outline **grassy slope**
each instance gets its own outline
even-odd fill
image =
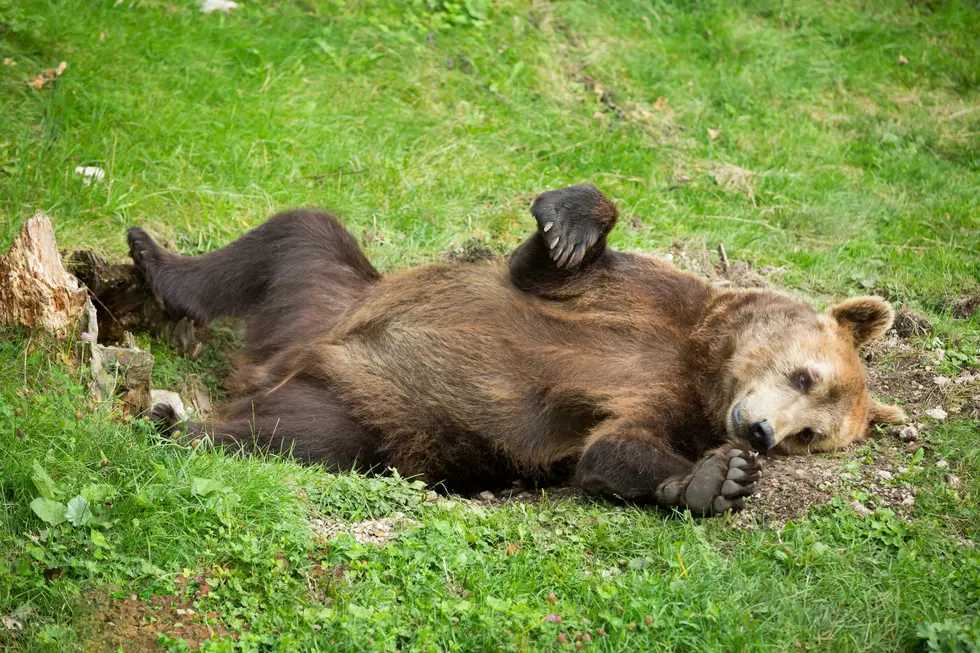
[[[0,245],[37,207],[52,215],[62,247],[88,246],[122,257],[124,227],[143,223],[188,254],[220,245],[283,207],[309,203],[335,208],[357,234],[371,233],[369,253],[385,270],[425,262],[475,236],[506,252],[527,231],[526,201],[538,190],[588,179],[643,219],[643,230],[617,229],[613,243],[623,248],[662,249],[677,240],[726,245],[730,256],[786,268],[785,283],[821,301],[869,289],[932,314],[943,346],[976,361],[978,320],[953,320],[946,311],[951,300],[980,291],[980,13],[966,3],[699,2],[679,6],[657,2],[498,2],[484,24],[425,33],[442,15],[388,2],[251,3],[229,16],[201,16],[191,5],[162,2],[23,2],[0,3],[0,56],[18,63],[0,68]],[[965,486],[952,493],[934,467],[917,470],[919,517],[906,524],[885,515],[862,521],[845,506],[824,508],[780,531],[733,532],[717,521],[700,522],[570,500],[481,512],[421,505],[421,492],[403,482],[331,477],[287,463],[192,454],[152,442],[145,430],[80,407],[84,390],[61,362],[65,348],[10,332],[0,346],[0,573],[0,615],[32,605],[22,634],[0,631],[0,645],[72,650],[87,637],[85,593],[95,586],[143,596],[169,590],[180,569],[226,574],[204,605],[252,624],[241,645],[353,649],[551,648],[558,632],[609,631],[589,646],[617,650],[644,648],[900,648],[914,641],[918,621],[963,620],[980,605],[980,556],[956,542],[977,536],[980,456],[973,422],[949,421],[933,438]],[[95,482],[112,486],[111,508],[97,507],[102,524],[65,528],[34,541],[43,526],[27,506],[38,494],[34,458],[52,475],[65,501]],[[425,523],[381,550],[344,539],[325,548],[310,535],[304,518],[313,510],[344,517],[387,514],[399,508]],[[320,589],[335,601],[329,608],[311,597],[306,578],[321,563],[346,575]],[[63,59],[70,67],[54,88],[35,93],[23,80]],[[754,171],[747,188],[722,188],[711,174],[723,162]],[[107,183],[86,187],[70,174],[77,164],[105,167]],[[227,491],[194,494],[193,477],[221,480]],[[540,622],[549,611],[563,614],[563,626]],[[49,583],[44,569],[64,570]]]

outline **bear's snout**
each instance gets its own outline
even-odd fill
[[[767,420],[761,420],[753,423],[749,430],[748,442],[756,450],[764,453],[774,448],[776,444],[774,430]]]

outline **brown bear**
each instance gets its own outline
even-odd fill
[[[429,265],[381,277],[340,223],[330,215],[305,210],[282,213],[222,249],[194,258],[166,252],[138,227],[128,231],[131,255],[160,302],[175,317],[189,316],[201,324],[222,315],[243,316],[248,324],[242,397],[222,409],[217,424],[177,423],[169,406],[157,405],[152,413],[163,429],[210,435],[217,444],[281,450],[336,470],[386,468],[461,492],[492,488],[519,478],[553,479],[564,470],[586,491],[636,502],[688,508],[703,515],[741,508],[761,477],[755,452],[830,452],[865,436],[871,422],[903,420],[902,410],[871,401],[857,348],[889,329],[894,313],[885,301],[872,297],[853,298],[822,313],[787,295],[771,291],[718,289],[656,258],[615,252],[605,242],[618,217],[614,204],[593,186],[581,185],[542,193],[531,206],[538,230],[504,262]]]

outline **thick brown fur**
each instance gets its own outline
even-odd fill
[[[171,313],[205,321],[226,313],[249,319],[247,393],[222,411],[222,421],[212,426],[189,424],[182,428],[211,433],[217,443],[272,446],[337,469],[385,467],[464,491],[497,486],[519,477],[544,478],[567,467],[585,490],[635,501],[684,506],[707,515],[738,507],[755,488],[760,472],[747,446],[793,452],[831,450],[864,436],[871,419],[901,415],[870,400],[856,347],[891,324],[891,309],[882,300],[862,297],[823,315],[782,293],[717,289],[657,258],[616,253],[604,243],[616,220],[616,207],[592,186],[576,186],[542,194],[532,208],[539,230],[504,263],[429,265],[381,278],[334,217],[314,212],[283,213],[220,251],[189,259],[165,252],[140,229],[130,230],[131,254]],[[167,407],[156,407],[154,416],[173,428]]]

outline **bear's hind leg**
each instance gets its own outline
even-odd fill
[[[285,308],[307,301],[310,289],[335,297],[330,306],[337,312],[369,284],[380,278],[352,237],[335,218],[325,213],[298,210],[278,214],[225,247],[200,256],[186,257],[165,250],[140,228],[130,228],[128,236],[131,257],[156,296],[175,318],[187,317],[204,324],[219,316],[245,316],[259,311],[273,298],[277,300],[272,313],[279,314]]]
[[[179,421],[173,409],[165,404],[158,404],[151,409],[150,417],[160,431],[167,435],[181,432],[184,439],[210,437],[215,445],[234,450],[256,450],[291,454],[305,463],[321,463],[331,471],[368,471],[383,464],[377,435],[355,422],[343,406],[325,390],[310,383],[293,379],[272,392],[264,391],[236,402],[222,410],[228,419],[214,425]]]

